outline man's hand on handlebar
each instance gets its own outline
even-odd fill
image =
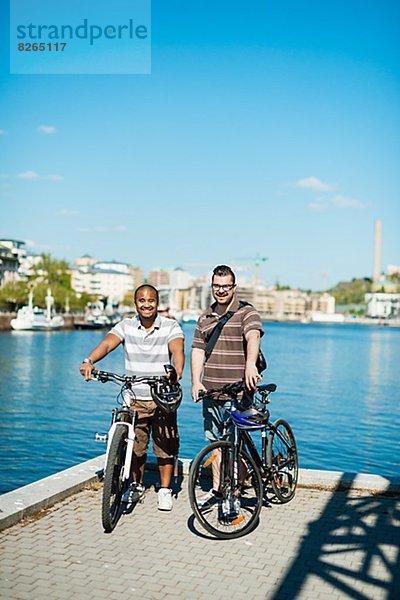
[[[85,379],[87,381],[91,380],[91,376],[94,369],[95,369],[94,365],[93,365],[89,363],[82,363],[80,367],[80,372],[81,374]]]
[[[199,383],[193,383],[192,386],[192,397],[195,403],[199,402],[200,398],[199,397],[199,392],[203,392],[205,393],[208,391],[202,383],[198,382]]]
[[[251,391],[255,391],[258,383],[262,380],[262,376],[259,373],[254,363],[247,363],[245,369],[245,381],[247,389]]]

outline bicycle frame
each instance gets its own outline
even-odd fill
[[[264,427],[260,428],[262,440],[261,451],[261,456],[248,430],[242,429],[236,426],[232,420],[228,419],[226,426],[226,432],[222,439],[231,440],[234,446],[235,465],[234,481],[236,486],[238,484],[237,473],[237,468],[239,451],[244,448],[253,459],[257,466],[263,478],[270,478],[271,474],[270,469],[267,464],[267,442],[268,434],[272,432],[278,437],[289,451],[292,449],[285,438],[277,428],[271,423],[266,423]],[[231,432],[227,431],[229,425],[232,427]],[[285,462],[279,466],[287,466]]]

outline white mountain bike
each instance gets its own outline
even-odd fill
[[[104,483],[102,501],[102,522],[105,532],[109,533],[113,531],[121,515],[122,509],[122,499],[129,486],[131,479],[131,468],[137,416],[137,411],[130,408],[134,385],[145,383],[149,385],[153,399],[161,409],[167,412],[174,412],[179,405],[182,397],[182,390],[177,381],[175,368],[170,365],[165,365],[166,376],[153,376],[141,377],[120,375],[95,369],[92,373],[92,378],[104,383],[111,381],[122,386],[116,400],[120,406],[113,409],[111,424],[107,438],[107,446],[104,473]]]

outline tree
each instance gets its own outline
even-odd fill
[[[27,304],[29,291],[28,282],[24,281],[17,281],[15,282],[10,282],[0,289],[0,308],[3,310],[15,311],[23,305]]]

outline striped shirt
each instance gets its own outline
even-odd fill
[[[235,298],[229,310],[235,313],[226,323],[222,329],[217,341],[211,354],[204,366],[204,371],[202,383],[208,389],[218,389],[227,383],[238,381],[244,379],[246,357],[245,352],[245,335],[252,330],[259,330],[262,336],[263,334],[260,315],[254,307],[250,305],[240,307],[238,299]],[[214,311],[215,303],[199,317],[195,332],[192,347],[205,350],[207,342],[220,317]]]
[[[120,338],[124,346],[125,354],[125,369],[127,375],[145,376],[160,375],[165,375],[164,365],[170,363],[170,354],[167,346],[172,340],[184,337],[182,330],[177,321],[158,315],[155,320],[153,328],[148,331],[143,327],[138,316],[124,319],[109,331]],[[133,389],[137,400],[151,400],[150,387],[146,384],[137,384]]]

